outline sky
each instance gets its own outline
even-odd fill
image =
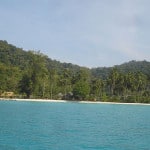
[[[150,61],[150,0],[0,0],[0,40],[5,40],[9,43],[26,50],[33,50],[37,51],[40,50],[43,54],[48,55],[49,58],[64,62],[76,64],[81,66],[92,67],[106,67],[121,64],[133,60],[139,61],[144,60]]]

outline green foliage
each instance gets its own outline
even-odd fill
[[[31,95],[33,91],[33,83],[31,79],[31,76],[30,75],[26,73],[26,75],[25,73],[19,83],[19,92],[23,94],[26,94],[26,98],[30,98]]]
[[[78,100],[86,100],[84,99],[88,98],[90,90],[89,86],[87,82],[79,81],[75,84],[73,91],[74,97],[74,98]]]
[[[101,101],[105,101],[106,98],[104,97],[106,96],[105,91],[105,81],[101,79],[97,78],[93,78],[91,82],[91,88],[90,86],[91,92],[91,93],[93,96],[94,100]]]
[[[38,51],[39,52],[31,51],[25,51],[10,44],[5,41],[0,41],[0,95],[5,92],[15,92],[19,97],[34,98],[65,99],[74,100],[88,100],[122,102],[127,102],[150,103],[150,62],[144,61],[138,62],[134,61],[113,67],[109,68],[96,68],[90,69],[82,67],[68,63],[61,63],[55,60],[52,60]]]
[[[0,91],[10,91],[17,92],[17,89],[18,83],[21,77],[21,74],[19,68],[7,65],[0,63]]]
[[[85,100],[89,95],[90,91],[90,87],[89,83],[90,79],[90,75],[88,71],[89,70],[83,69],[82,69],[78,72],[77,72],[76,76],[74,78],[74,83],[73,94],[75,99],[81,100]]]
[[[106,67],[108,68],[104,67],[92,68],[91,71],[92,75],[97,78],[107,79],[110,74],[111,70],[114,68],[116,68],[119,72],[123,74],[127,74],[129,72],[133,73],[141,71],[140,72],[148,76],[150,76],[150,62],[143,60],[145,61],[131,61],[127,63],[125,63],[121,65],[116,65],[116,66],[112,68],[113,67]]]

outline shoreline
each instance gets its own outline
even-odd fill
[[[21,101],[34,102],[69,102],[66,100],[60,100],[46,99],[23,99],[9,98],[11,99],[7,98],[0,98],[0,101],[4,101],[2,100],[7,101]]]
[[[11,98],[13,99],[9,98],[11,99],[7,98],[0,98],[0,101],[15,101],[30,102],[53,102],[62,103],[71,102],[75,102],[83,104],[108,104],[123,105],[145,105],[150,106],[150,103],[123,103],[119,102],[121,103],[117,102],[107,102],[93,101],[73,101],[69,100],[71,101],[67,100],[61,100],[47,99],[17,99],[13,98],[15,99]]]

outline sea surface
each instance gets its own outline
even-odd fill
[[[0,101],[0,150],[150,150],[150,106],[140,105],[126,105],[104,104],[91,104],[72,102],[63,103],[47,102],[29,102],[7,101]]]

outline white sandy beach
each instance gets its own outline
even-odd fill
[[[16,98],[12,99],[0,98],[0,100],[13,101],[21,101],[34,102],[68,102],[65,100],[58,100],[44,99],[14,99]]]
[[[142,103],[126,103],[112,102],[100,102],[86,101],[81,101],[78,103],[87,103],[96,104],[94,103],[99,104],[110,104],[123,105],[150,105],[150,104]]]
[[[112,102],[101,102],[87,101],[76,101],[62,100],[47,99],[17,99],[13,98],[15,99],[0,98],[0,100],[11,101],[19,101],[34,102],[56,102],[61,103],[70,102],[74,102],[86,104],[109,104],[124,105],[149,105],[150,107],[150,104],[142,103],[126,103]]]

